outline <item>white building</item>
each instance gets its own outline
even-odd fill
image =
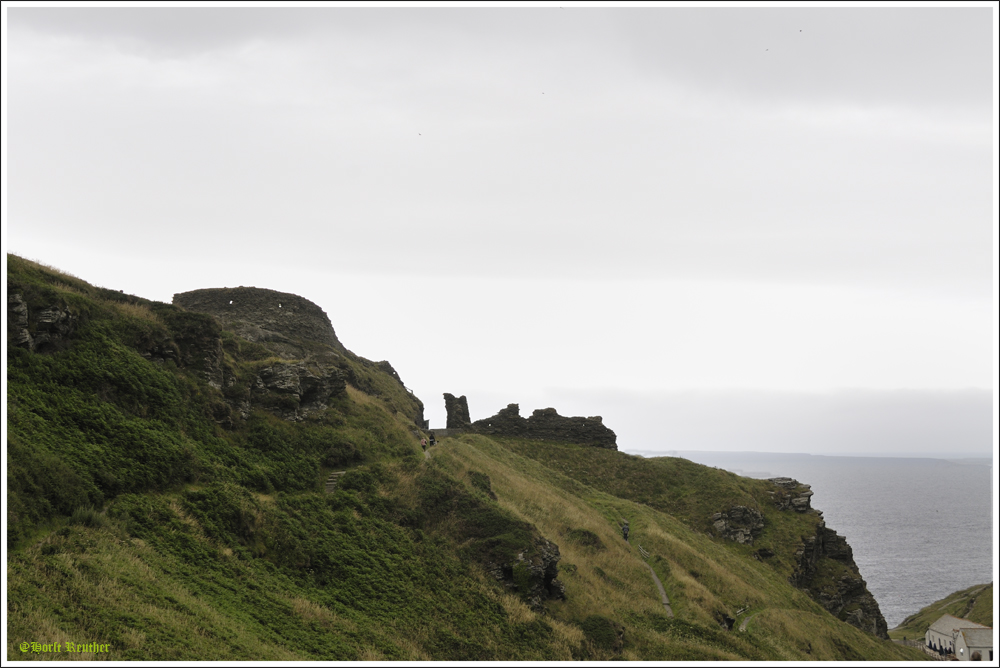
[[[955,655],[959,660],[988,661],[992,663],[993,659],[993,633],[991,628],[962,628],[956,636],[955,641]]]
[[[930,626],[925,634],[925,642],[927,647],[942,654],[954,654],[961,660],[971,660],[972,652],[979,651],[982,660],[993,661],[992,629],[968,620],[945,614]],[[957,649],[963,650],[958,653]]]

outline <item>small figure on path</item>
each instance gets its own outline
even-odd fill
[[[427,446],[427,440],[425,439],[421,439],[421,442],[422,450],[426,452]]]
[[[622,526],[622,531],[624,540],[628,543],[629,528],[629,524],[627,520],[623,520],[624,524]]]
[[[432,448],[436,443],[435,435],[432,431],[429,435],[430,441],[429,439],[429,444]]]

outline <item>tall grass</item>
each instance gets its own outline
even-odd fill
[[[475,472],[487,475],[501,505],[537,527],[543,535],[558,543],[561,555],[560,578],[566,585],[566,601],[547,604],[551,619],[578,627],[583,620],[595,614],[624,624],[626,641],[621,657],[639,660],[652,656],[681,660],[754,658],[775,660],[802,659],[818,656],[806,651],[815,622],[794,626],[794,614],[782,632],[793,640],[777,643],[768,631],[743,633],[724,631],[720,623],[725,616],[736,617],[737,610],[749,608],[739,619],[763,610],[790,609],[820,621],[830,637],[848,637],[867,657],[918,658],[835,620],[803,592],[791,588],[781,573],[708,537],[676,519],[649,506],[603,493],[539,462],[545,459],[544,448],[564,446],[532,442],[535,458],[529,459],[503,444],[483,436],[467,435],[443,440],[434,459],[472,487]],[[663,583],[677,618],[667,619],[657,591],[636,546],[641,543],[651,554],[650,561]],[[815,651],[829,659],[844,656],[842,651],[820,643]],[[631,521],[630,543],[623,541],[618,522],[623,516]],[[585,531],[597,536],[603,547],[594,547],[594,540],[573,540]]]
[[[104,303],[117,310],[122,317],[131,318],[157,325],[163,325],[164,323],[160,316],[152,311],[148,305],[139,303],[103,300]]]

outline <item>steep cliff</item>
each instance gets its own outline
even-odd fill
[[[853,558],[853,552],[846,539],[827,527],[821,519],[816,525],[814,533],[802,537],[802,543],[795,553],[795,569],[790,579],[792,584],[809,592],[810,596],[834,616],[882,639],[888,639],[887,624],[874,597],[869,591]],[[802,513],[811,512],[821,516],[823,512],[810,508],[810,498],[814,495],[809,486],[790,478],[773,478],[768,481],[775,485],[775,489],[768,492],[778,510]]]
[[[889,639],[887,623],[874,597],[869,591],[853,558],[853,551],[845,538],[825,526],[825,521],[818,525],[815,535],[804,537],[802,545],[797,552],[798,566],[791,580],[794,585],[808,591],[811,597],[836,617],[864,631],[883,639]]]

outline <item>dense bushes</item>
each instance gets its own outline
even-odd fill
[[[204,383],[200,358],[191,352],[213,337],[225,341],[227,369],[237,378],[252,377],[254,365],[271,354],[262,345],[241,340],[221,330],[214,318],[92,286],[39,265],[8,256],[8,289],[20,293],[32,314],[54,302],[71,308],[77,323],[68,338],[49,354],[8,347],[8,512],[8,545],[15,546],[36,525],[88,505],[98,510],[116,495],[175,489],[188,482],[227,482],[260,492],[319,490],[323,469],[348,467],[384,457],[416,458],[411,438],[381,406],[360,404],[342,396],[325,415],[313,416],[307,424],[293,424],[259,413],[234,425],[225,396]],[[143,353],[173,349],[179,360],[154,363],[143,357]],[[227,422],[228,431],[215,421]]]

